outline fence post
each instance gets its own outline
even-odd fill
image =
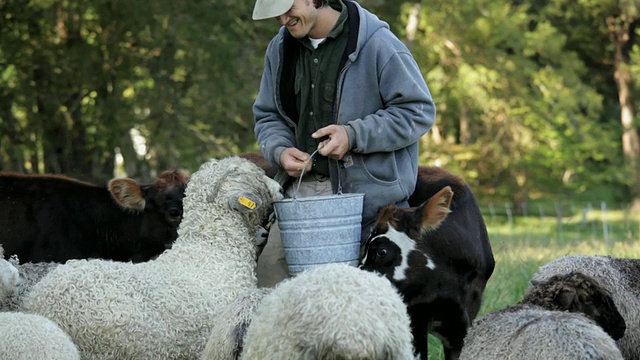
[[[606,245],[609,245],[608,236],[608,228],[606,212],[607,212],[606,202],[602,200],[601,205],[601,210],[603,226],[603,234],[604,240]]]
[[[562,214],[562,206],[559,202],[555,202],[555,206],[557,221],[558,235],[558,239],[561,243],[564,240],[563,237]]]

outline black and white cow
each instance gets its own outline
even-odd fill
[[[64,262],[70,259],[99,258],[120,261],[143,262],[156,256],[172,245],[177,236],[177,230],[182,218],[183,209],[182,204],[188,179],[187,174],[181,170],[169,170],[162,173],[153,184],[141,185],[129,178],[110,179],[108,186],[98,186],[61,175],[32,175],[9,172],[0,172],[0,243],[5,249],[5,258],[15,254],[21,262]]]
[[[446,360],[458,359],[467,330],[478,313],[486,284],[493,271],[495,264],[485,223],[475,198],[469,186],[459,177],[440,168],[422,166],[420,170],[416,191],[410,200],[411,205],[420,204],[410,208],[399,208],[392,205],[382,209],[367,241],[359,267],[365,270],[378,272],[386,276],[398,289],[404,298],[411,320],[415,348],[421,359],[426,360],[428,355],[428,333],[434,334],[442,341]]]

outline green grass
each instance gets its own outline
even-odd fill
[[[483,303],[479,316],[492,311],[517,303],[522,297],[528,285],[528,281],[541,265],[558,257],[569,254],[610,255],[616,257],[640,258],[640,216],[633,216],[620,209],[609,209],[603,214],[598,203],[599,208],[583,213],[584,207],[576,207],[569,211],[563,211],[563,216],[559,217],[554,214],[550,216],[514,216],[510,218],[505,214],[490,216],[483,208],[496,264],[495,270],[486,287]],[[439,360],[444,358],[439,340],[430,336],[430,359]]]

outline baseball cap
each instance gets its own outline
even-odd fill
[[[259,20],[277,17],[285,13],[293,6],[294,0],[257,0],[255,4],[252,16],[253,20]]]

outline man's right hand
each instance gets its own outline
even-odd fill
[[[308,161],[305,168],[305,162],[310,158],[309,154],[298,149],[291,147],[293,148],[288,148],[283,151],[280,156],[280,164],[283,169],[287,172],[289,176],[296,177],[300,177],[304,170],[305,173],[311,170],[312,166],[312,161]]]

